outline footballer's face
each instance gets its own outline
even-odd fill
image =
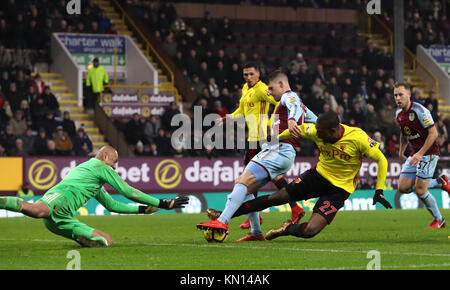
[[[270,81],[268,85],[268,93],[273,96],[273,97],[277,102],[280,101],[281,98],[284,92],[283,89],[283,82],[278,80],[272,80],[274,81]]]
[[[399,88],[394,88],[394,98],[396,103],[399,108],[403,110],[407,110],[410,104],[410,97],[411,95],[409,90],[402,86],[397,87]]]
[[[251,67],[249,68],[244,68],[243,71],[243,75],[244,79],[248,85],[250,87],[254,86],[259,80],[260,74],[261,73],[254,68],[255,67]]]
[[[317,137],[321,139],[323,143],[335,143],[339,138],[341,133],[339,129],[339,127],[335,128],[327,128],[323,126],[319,123],[320,122],[316,123],[316,133]]]

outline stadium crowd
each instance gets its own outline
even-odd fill
[[[281,67],[287,72],[291,83],[308,107],[317,114],[329,110],[338,111],[344,123],[362,127],[381,143],[383,152],[388,156],[397,156],[398,144],[398,130],[394,122],[395,106],[392,95],[393,77],[392,56],[388,51],[377,49],[370,44],[354,50],[346,50],[345,40],[355,38],[348,34],[343,38],[340,31],[331,26],[322,31],[323,38],[314,39],[318,54],[311,56],[311,51],[295,51],[290,59],[282,61],[264,58],[255,51],[233,51],[229,49],[239,40],[238,25],[226,17],[217,22],[207,12],[202,20],[182,19],[171,2],[147,1],[127,1],[134,6],[134,13],[148,25],[189,80],[198,97],[193,105],[202,106],[202,116],[213,112],[223,116],[234,111],[239,101],[243,81],[241,67],[247,61],[258,61],[261,65],[261,75],[263,82],[269,70]],[[66,1],[34,0],[23,1],[9,0],[0,3],[0,72],[0,152],[0,156],[47,155],[73,155],[86,156],[92,152],[92,143],[82,127],[76,128],[68,112],[60,112],[57,99],[39,75],[32,74],[33,64],[42,57],[48,57],[51,32],[115,33],[105,13],[91,0],[83,4],[82,16],[66,14]],[[192,129],[191,136],[181,136],[176,149],[172,149],[171,136],[175,128],[170,125],[171,117],[180,112],[174,103],[161,117],[153,116],[147,120],[136,114],[128,123],[118,126],[124,132],[128,142],[133,145],[137,156],[240,156],[244,150],[186,149],[186,139],[193,141],[203,137],[209,126],[200,131]],[[368,1],[348,0],[335,1],[319,0],[289,1],[278,0],[236,1],[254,5],[271,5],[307,7],[361,9]],[[424,97],[419,90],[414,90],[414,99],[423,103],[432,111],[440,134],[439,143],[443,155],[449,155],[450,145],[448,141],[449,120],[438,117],[438,103],[433,93]],[[297,148],[298,156],[317,156],[318,152],[313,143],[301,139]],[[346,62],[356,51],[361,58],[349,63]],[[340,61],[342,55],[347,57]],[[225,1],[211,1],[221,3]]]
[[[69,16],[66,11],[66,1],[35,0],[20,1],[16,0],[9,0],[0,2],[0,156],[22,156],[39,155],[62,156],[72,155],[79,156],[87,156],[92,153],[93,147],[91,140],[81,125],[78,129],[67,111],[61,112],[58,100],[51,89],[51,84],[46,84],[39,74],[32,73],[34,63],[44,60],[49,62],[50,37],[52,32],[107,33],[113,33],[111,23],[104,12],[91,0],[83,2],[82,17],[78,15]]]
[[[369,133],[371,137],[380,142],[382,151],[389,157],[397,157],[399,145],[399,130],[394,120],[396,105],[392,95],[394,82],[393,73],[393,57],[387,49],[377,49],[371,42],[359,51],[359,63],[348,65],[340,61],[311,63],[302,51],[297,51],[294,57],[287,62],[279,62],[278,66],[284,69],[289,76],[291,87],[296,89],[305,104],[316,114],[331,110],[338,112],[345,124],[361,127]],[[134,13],[142,19],[153,31],[166,50],[190,81],[197,97],[193,105],[201,106],[204,114],[215,113],[223,116],[234,111],[239,102],[241,88],[243,83],[241,66],[250,60],[261,63],[261,77],[263,81],[268,72],[277,66],[265,67],[266,62],[256,51],[231,53],[226,49],[230,43],[236,42],[237,28],[235,23],[227,17],[217,21],[207,12],[202,20],[183,19],[177,15],[174,5],[168,3],[130,1],[134,6]],[[425,105],[432,113],[440,134],[439,143],[442,155],[450,156],[450,146],[447,133],[450,129],[450,119],[438,116],[438,104],[434,92],[424,96],[420,90],[413,90],[413,99]],[[130,144],[137,144],[143,155],[150,148],[166,148],[164,144],[169,144],[172,128],[168,125],[167,118],[163,116],[167,121],[152,125],[152,133],[135,140],[129,139]],[[344,54],[340,49],[343,45],[341,36],[330,26],[320,45],[321,51],[319,59],[337,59]],[[342,8],[359,9],[365,6],[367,1],[294,1],[298,3],[308,3],[308,7],[327,7],[333,2],[334,8]],[[299,156],[318,156],[318,151],[314,144],[306,140],[300,140],[297,150]],[[177,152],[173,151],[157,152],[164,156],[197,156],[202,153],[191,149],[183,150],[178,148]],[[212,155],[231,156],[242,154],[241,150],[213,150]],[[262,3],[268,5],[290,5],[291,1],[246,1],[256,5]],[[132,136],[143,129],[134,129]],[[166,115],[173,116],[173,108]],[[137,118],[128,124],[138,123]],[[203,133],[210,127],[204,126]]]

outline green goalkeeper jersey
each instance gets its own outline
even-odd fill
[[[113,211],[126,213],[137,212],[137,207],[113,202],[112,198],[104,191],[103,186],[106,182],[121,194],[133,201],[157,207],[159,206],[160,200],[144,193],[139,190],[132,187],[125,182],[112,167],[109,166],[97,158],[93,158],[73,168],[63,180],[53,187],[49,189],[48,193],[57,192],[62,195],[66,199],[69,209],[73,214],[91,198],[96,198],[102,204],[116,210]]]

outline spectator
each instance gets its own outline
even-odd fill
[[[323,92],[326,88],[326,87],[323,83],[320,77],[316,77],[314,82],[311,87],[311,94],[313,95],[317,93],[322,97],[323,97]]]
[[[45,88],[46,86],[45,81],[42,80],[40,75],[38,72],[33,79],[31,83],[31,85],[34,89],[34,91],[35,93],[40,95],[40,94],[44,93]]]
[[[228,112],[232,112],[234,111],[236,106],[236,102],[233,98],[229,93],[229,91],[227,87],[223,87],[221,91],[221,94],[218,99]]]
[[[145,121],[144,130],[144,137],[147,144],[150,144],[154,142],[154,139],[157,135],[159,128],[161,128],[161,122],[158,116],[154,115],[151,115],[150,120],[146,122]]]
[[[64,131],[67,132],[70,138],[74,138],[76,134],[76,127],[74,122],[70,117],[70,113],[71,112],[65,111],[63,113],[63,120],[61,125],[62,125]]]
[[[53,93],[51,91],[50,86],[45,86],[44,91],[44,93],[40,96],[43,98],[45,106],[46,106],[48,110],[52,112],[55,116],[60,116],[59,105],[59,103],[57,99]]]
[[[139,114],[135,113],[134,113],[131,120],[128,121],[125,127],[125,136],[127,140],[128,144],[136,144],[139,140],[143,140],[145,139],[144,134],[144,126],[143,122],[141,122]]]
[[[23,142],[21,138],[17,138],[15,141],[15,146],[13,152],[11,152],[11,156],[13,156],[24,157],[28,155],[24,150],[23,147]]]
[[[25,197],[30,197],[34,196],[34,194],[33,190],[29,188],[29,183],[26,181],[24,181],[21,187],[22,188],[18,190],[17,195],[18,196],[22,198]]]
[[[224,118],[229,113],[227,109],[223,106],[222,105],[222,104],[219,100],[214,103],[213,112],[217,114],[221,117]]]
[[[98,96],[103,90],[105,85],[109,83],[108,75],[104,67],[99,64],[99,58],[94,58],[93,62],[93,66],[88,71],[86,78],[86,86],[90,88],[85,95],[86,97],[84,106],[90,110],[93,110],[95,104]]]
[[[338,104],[335,97],[330,92],[328,89],[325,89],[323,93],[323,98],[325,102],[325,103],[329,105],[330,109],[331,110],[335,112],[336,112]]]
[[[171,125],[171,121],[174,116],[181,113],[179,109],[178,108],[178,104],[177,106],[176,102],[171,102],[169,108],[168,107],[162,116],[162,126],[166,131],[169,130],[175,130],[176,128]]]
[[[155,143],[151,143],[150,145],[150,149],[149,156],[154,157],[158,157],[159,155],[157,145]]]
[[[214,78],[209,78],[208,90],[209,90],[210,95],[214,98],[218,98],[220,95],[220,91],[218,85],[216,83]]]
[[[30,107],[32,103],[36,101],[39,95],[39,94],[36,93],[34,88],[33,86],[29,86],[28,91],[25,95],[24,101],[26,101]],[[30,112],[30,117],[31,115],[31,110]]]
[[[2,144],[0,142],[0,157],[6,157],[7,155],[6,151]]]
[[[48,142],[46,141],[50,140],[47,138],[46,130],[44,128],[40,128],[37,136],[35,136],[34,140],[34,144],[35,154],[39,156],[42,155],[46,155],[47,153],[48,146]]]
[[[134,155],[138,157],[141,156],[145,156],[147,155],[145,151],[144,150],[144,146],[143,142],[139,140],[136,144],[135,147],[134,151]]]
[[[368,70],[375,70],[377,67],[377,52],[373,43],[371,41],[364,50],[362,55],[361,62],[363,64],[367,67]]]
[[[13,132],[13,134],[17,137],[18,137],[24,134],[27,128],[27,123],[25,119],[23,117],[23,113],[21,110],[17,110],[15,113],[14,118],[11,119],[9,123],[12,128]]]
[[[301,52],[298,52],[295,58],[289,62],[288,67],[291,68],[292,68],[293,72],[299,73],[300,72],[300,68],[303,64],[307,69],[307,64]]]
[[[380,143],[379,148],[385,155],[386,152],[384,136],[382,136],[381,132],[377,131],[373,134],[373,139],[379,143]]]
[[[163,43],[163,47],[164,49],[171,58],[175,57],[177,50],[177,43],[175,40],[175,36],[173,32],[170,32],[166,37]]]
[[[171,145],[171,141],[170,139],[166,137],[166,133],[164,129],[162,128],[161,127],[158,131],[158,136],[156,136],[154,140],[156,145],[158,149],[158,152],[160,156],[170,156]]]
[[[349,116],[351,118],[355,120],[355,122],[358,126],[362,126],[365,120],[365,114],[361,107],[361,104],[358,102],[354,102],[353,104],[353,108],[350,113]]]
[[[70,155],[73,148],[73,145],[71,140],[66,132],[64,132],[63,128],[60,124],[58,127],[57,125],[56,131],[53,135],[53,140],[55,143],[55,148],[59,156],[60,155],[66,156]]]
[[[446,144],[447,142],[448,144],[448,136],[449,138],[448,132],[442,117],[438,119],[437,126],[438,136],[437,141],[440,148],[444,148]]]
[[[44,126],[46,115],[48,113],[48,109],[44,102],[44,99],[40,96],[32,103],[31,104],[31,115],[32,125],[33,129],[37,130],[41,127]]]
[[[398,127],[395,120],[395,111],[396,111],[391,104],[389,104],[385,106],[379,111],[380,123],[382,130],[388,136],[393,134],[394,132],[398,131]]]
[[[86,134],[84,129],[83,127],[79,127],[76,134],[73,138],[73,150],[75,155],[78,156],[88,156],[92,153],[93,149],[93,145],[91,140],[87,134]]]
[[[61,156],[59,152],[58,152],[56,148],[56,144],[55,141],[51,140],[47,140],[47,147],[44,155],[49,156]]]
[[[0,137],[0,145],[1,143],[5,150],[5,151],[8,156],[13,156],[16,145],[15,140],[16,142],[16,137],[13,133],[13,130],[11,126],[9,125],[8,125],[3,135],[1,136]]]
[[[239,66],[238,63],[233,63],[229,72],[227,76],[227,88],[231,91],[235,91],[239,89],[242,86],[243,80],[242,72],[239,70]]]
[[[189,75],[191,76],[195,74],[197,74],[198,75],[200,71],[200,60],[198,56],[197,57],[197,52],[195,49],[191,48],[189,51],[189,53],[185,60],[186,67]]]
[[[24,98],[17,89],[17,87],[16,83],[12,82],[9,86],[9,90],[8,93],[6,93],[7,98],[11,106],[11,108],[14,112],[20,109],[20,104],[21,102]]]
[[[2,25],[0,25],[0,68],[8,68],[12,61],[12,57],[9,51],[4,48],[6,47],[2,44],[5,43],[1,36],[2,32]],[[4,19],[2,19],[1,21],[0,19],[0,23],[4,23]]]
[[[23,148],[24,152],[28,155],[34,155],[35,151],[35,137],[31,128],[32,127],[28,127],[26,131],[25,130],[25,134],[20,137],[22,139],[23,143]]]
[[[400,146],[398,138],[396,134],[393,134],[391,138],[388,143],[388,156],[391,157],[398,157],[399,151]]]
[[[55,119],[53,112],[49,111],[45,114],[45,118],[42,123],[42,126],[45,128],[47,136],[52,136],[55,131],[56,133],[56,129],[58,125],[57,121]]]
[[[194,92],[198,95],[201,95],[203,91],[203,90],[206,86],[206,84],[202,82],[197,74],[193,74],[192,79],[192,88]]]

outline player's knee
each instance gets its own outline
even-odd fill
[[[400,185],[399,183],[397,190],[401,193],[409,193],[411,189],[412,186],[404,185]]]
[[[302,237],[305,238],[311,238],[318,234],[321,230],[320,228],[313,226],[309,224],[303,228]]]

